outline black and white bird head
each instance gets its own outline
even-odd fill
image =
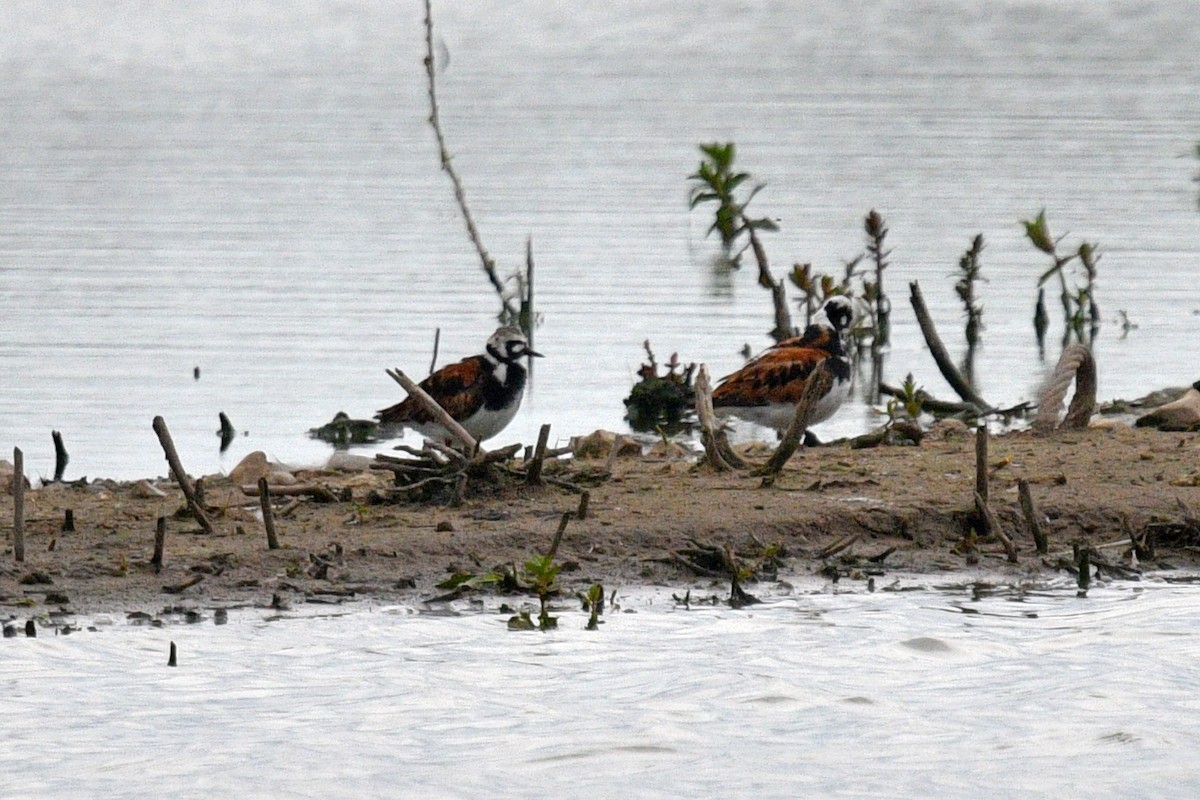
[[[500,364],[514,364],[526,357],[543,357],[540,353],[536,352],[529,348],[528,339],[522,330],[515,326],[503,326],[496,330],[488,340],[485,351],[490,360]]]
[[[843,295],[835,295],[827,300],[820,310],[814,315],[813,324],[826,325],[834,331],[840,338],[851,328],[854,318],[854,308],[852,299]]]

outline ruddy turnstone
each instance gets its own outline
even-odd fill
[[[520,407],[526,382],[527,370],[519,361],[528,356],[540,357],[542,355],[530,349],[525,334],[515,326],[500,327],[488,340],[483,353],[443,367],[425,378],[419,385],[477,440],[481,442],[497,435],[511,422]],[[397,425],[413,429],[431,438],[446,439],[450,434],[429,413],[422,404],[410,397],[395,405],[380,411],[377,416],[382,425]]]
[[[844,336],[853,319],[853,307],[849,298],[836,295],[827,301],[801,336],[783,340],[759,354],[739,370],[725,377],[713,392],[714,410],[719,414],[727,414],[783,432],[791,422],[808,378],[821,361],[828,360],[834,378],[831,389],[815,403],[809,425],[826,420],[833,415],[850,393],[851,370],[845,347]]]

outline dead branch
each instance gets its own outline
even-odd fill
[[[424,60],[428,81],[428,93],[431,110],[429,121],[435,133],[441,167],[448,175],[453,185],[455,198],[463,216],[469,237],[476,250],[488,279],[496,291],[506,318],[515,319],[519,314],[504,293],[503,285],[498,276],[495,263],[485,248],[466,201],[462,182],[452,164],[441,127],[436,91],[431,0],[425,0],[425,23],[426,54]]]
[[[836,554],[845,550],[850,547],[858,541],[861,535],[860,533],[852,533],[837,540],[824,548],[817,553],[817,557],[823,559],[829,558]]]
[[[743,468],[748,465],[733,452],[723,431],[717,423],[712,401],[712,388],[706,364],[700,364],[693,386],[697,418],[701,429],[701,439],[705,451],[707,463],[717,472],[728,471],[736,467]]]
[[[1012,563],[1018,563],[1018,556],[1015,546],[1012,541],[1002,529],[995,515],[979,492],[976,492],[974,501],[982,536],[994,535],[998,538],[1004,547],[1008,560]]]
[[[801,438],[808,427],[813,409],[818,399],[828,392],[832,385],[834,377],[827,361],[822,361],[809,376],[796,408],[795,415],[776,450],[766,464],[754,473],[763,476],[761,487],[768,488],[773,485],[775,479],[797,448]]]
[[[171,470],[185,497],[188,506],[196,520],[207,534],[214,534],[214,529],[203,508],[197,499],[187,475],[183,468],[163,416],[155,416],[152,426],[158,437]]]
[[[393,370],[386,370],[387,374],[403,387],[408,394],[416,399],[434,418],[438,423],[463,444],[468,457],[474,456],[479,448],[478,442],[447,412],[426,392],[397,368]]]
[[[296,485],[270,486],[269,491],[271,495],[283,497],[308,497],[318,502],[327,503],[339,502],[349,499],[344,492],[340,495],[329,488],[321,485],[309,484],[311,485]],[[258,485],[242,485],[241,490],[247,497],[261,497],[261,491]]]
[[[1027,480],[1021,477],[1018,481],[1019,500],[1022,510],[1034,541],[1037,554],[1042,555],[1046,554],[1048,550],[1048,540],[1042,529],[1037,510]]]
[[[993,407],[979,396],[958,370],[937,333],[936,328],[925,304],[918,282],[914,281],[910,283],[910,299],[924,338],[940,371],[950,385],[963,400],[974,405],[981,412],[989,411]]]
[[[796,335],[786,300],[785,285],[782,280],[776,281],[771,272],[765,250],[755,230],[743,216],[743,221],[759,271],[759,284],[771,290],[774,310],[775,325],[772,335],[777,341]]]

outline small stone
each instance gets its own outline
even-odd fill
[[[325,465],[325,469],[333,471],[360,472],[370,470],[371,466],[374,461],[372,457],[340,451],[336,451],[329,459]]]
[[[148,480],[143,480],[136,483],[130,492],[134,497],[146,499],[167,497],[167,493],[152,484]]]
[[[253,451],[243,458],[233,469],[229,475],[230,481],[237,485],[255,485],[261,477],[269,477],[275,468],[268,461],[266,454],[262,451]]]

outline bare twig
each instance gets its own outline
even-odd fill
[[[826,559],[850,547],[858,541],[861,535],[858,533],[851,533],[831,543],[817,553],[817,558]]]
[[[432,374],[435,370],[438,357],[440,342],[440,327],[435,329],[435,333],[429,373]]]
[[[168,428],[162,416],[156,416],[153,421],[153,428],[158,437],[167,459],[168,463],[177,483],[183,492],[189,508],[196,520],[204,531],[209,534],[215,533],[206,513],[194,494],[192,486],[183,468],[176,450]]]
[[[568,524],[573,515],[571,512],[564,512],[561,516],[559,525],[546,556],[547,560],[553,560],[556,554]]]
[[[425,12],[426,54],[424,60],[428,81],[428,93],[431,111],[429,121],[435,133],[441,166],[449,177],[453,185],[455,198],[463,215],[468,234],[479,256],[488,279],[496,291],[501,303],[504,316],[510,319],[516,318],[518,313],[504,293],[503,285],[498,276],[495,263],[484,246],[466,201],[462,182],[452,165],[452,160],[447,148],[441,126],[436,91],[431,0],[425,0]]]
[[[834,377],[827,361],[821,361],[809,376],[796,408],[795,415],[776,450],[766,464],[755,473],[763,476],[761,488],[767,488],[773,485],[775,479],[797,448],[800,440],[807,428],[816,402],[831,388]]]
[[[479,448],[478,442],[444,409],[427,393],[398,368],[393,370],[386,370],[387,374],[403,387],[407,392],[421,403],[437,422],[464,445],[468,457],[474,456]]]
[[[946,350],[937,333],[936,328],[927,310],[918,282],[914,281],[910,283],[910,299],[924,338],[939,369],[949,384],[963,400],[974,405],[981,411],[991,410],[992,406],[976,393],[974,389],[963,377]]]
[[[1020,504],[1035,543],[1036,551],[1040,556],[1048,552],[1048,540],[1042,529],[1037,510],[1027,481],[1022,477],[1018,482],[1018,488]]]
[[[162,586],[162,592],[169,594],[179,594],[188,588],[201,582],[206,576],[202,573],[198,573],[177,584]]]
[[[1000,540],[1006,552],[1008,560],[1012,563],[1018,563],[1018,555],[1014,544],[1000,526],[994,513],[980,493],[976,491],[974,503],[982,530],[981,535],[993,535]]]

